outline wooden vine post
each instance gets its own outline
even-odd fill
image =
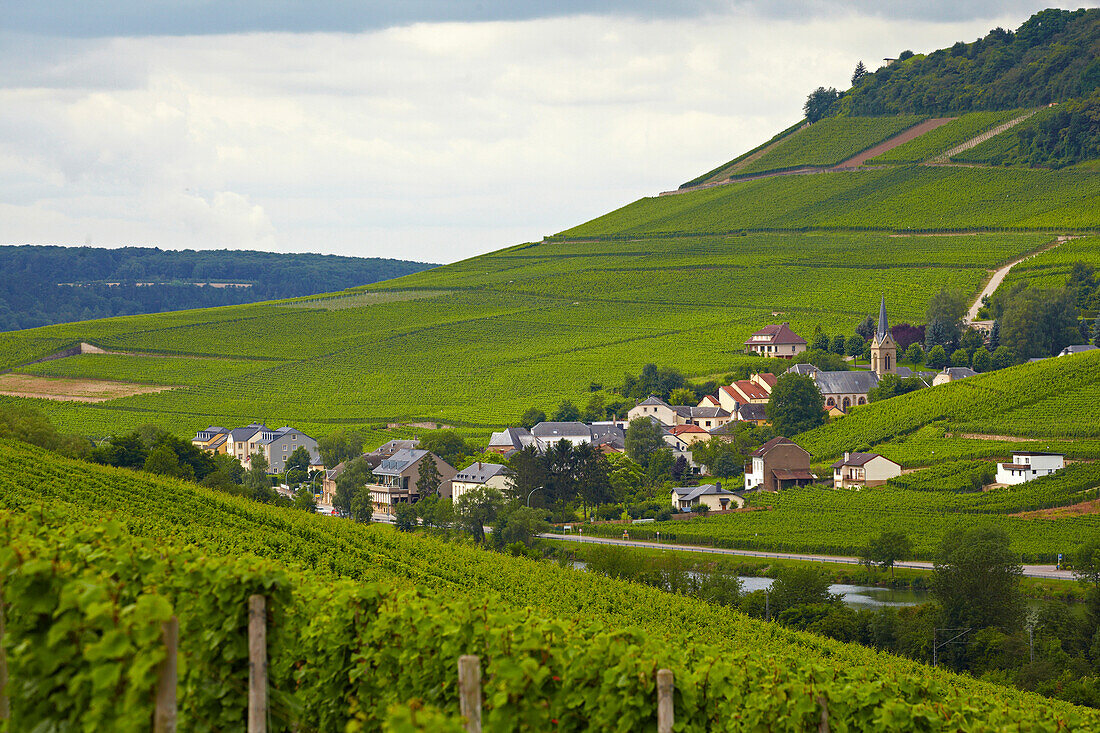
[[[249,666],[248,733],[266,733],[268,706],[267,685],[268,669],[266,635],[266,598],[262,595],[252,595],[249,599]]]
[[[673,700],[674,682],[673,672],[668,669],[662,669],[657,671],[657,682],[658,704],[657,710],[658,722],[657,728],[659,733],[672,733],[674,721],[674,704]]]
[[[163,624],[162,635],[166,656],[158,668],[158,680],[155,704],[154,733],[175,733],[177,729],[177,673],[179,626],[178,618],[173,616]]]
[[[462,655],[458,661],[460,704],[460,711],[465,720],[465,730],[469,733],[481,733],[481,674],[479,657],[475,655]]]
[[[10,716],[9,700],[7,692],[7,687],[8,679],[6,653],[3,644],[5,633],[5,609],[2,583],[0,583],[0,720],[8,720]]]

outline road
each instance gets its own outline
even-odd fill
[[[651,541],[628,540],[567,534],[547,533],[538,535],[543,538],[576,542],[602,544],[649,549],[668,549],[704,553],[806,561],[813,562],[851,564],[860,564],[859,557],[790,553],[783,553],[660,543]],[[1024,577],[1073,580],[1072,572],[1057,569],[1052,565],[1023,565]],[[932,569],[932,563],[920,561],[904,561],[896,563],[897,568]]]
[[[1024,261],[1049,250],[1074,237],[1070,236],[1058,236],[1054,242],[1037,251],[1026,255],[996,270],[971,305],[964,319],[966,324],[977,320],[978,312],[982,305],[982,299],[987,296],[991,296],[998,288],[1012,267]]]

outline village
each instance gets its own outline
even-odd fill
[[[873,452],[847,451],[829,467],[831,475],[819,476],[811,471],[811,453],[781,434],[768,439],[746,455],[741,485],[722,485],[721,481],[699,484],[699,478],[708,476],[707,465],[696,456],[700,444],[713,440],[732,440],[738,426],[770,426],[766,408],[782,374],[794,374],[810,379],[820,394],[829,419],[842,419],[851,409],[869,403],[871,392],[887,377],[917,381],[921,387],[933,387],[976,375],[970,367],[948,366],[939,371],[917,371],[899,364],[899,348],[891,332],[883,297],[875,330],[868,347],[869,365],[864,369],[826,371],[808,363],[795,363],[780,374],[764,370],[722,386],[693,405],[675,405],[654,396],[635,402],[623,418],[590,422],[541,420],[530,427],[514,426],[491,433],[483,453],[499,456],[503,463],[479,460],[458,469],[414,439],[397,439],[357,456],[370,470],[360,481],[373,515],[392,518],[401,505],[413,505],[432,494],[455,502],[474,489],[491,488],[506,494],[516,488],[515,471],[506,464],[521,451],[543,456],[560,445],[605,456],[627,454],[628,433],[640,422],[657,434],[680,470],[673,477],[684,479],[684,486],[672,486],[667,495],[668,507],[676,514],[726,512],[745,507],[747,496],[759,491],[776,492],[795,486],[825,484],[839,490],[881,486],[906,471],[898,462]],[[316,439],[290,426],[272,429],[259,422],[239,428],[209,427],[197,433],[191,443],[205,452],[235,457],[247,469],[258,456],[267,474],[289,478],[293,469],[313,479],[310,486],[321,510],[336,514],[338,483],[352,459],[325,467]],[[744,341],[745,352],[767,358],[792,361],[807,350],[808,342],[785,323],[766,325]],[[993,487],[1019,484],[1064,468],[1065,456],[1054,453],[1026,451],[1013,453],[1011,461],[997,464]],[[1058,356],[1067,356],[1097,348],[1086,344],[1067,348]],[[287,497],[294,497],[290,487],[283,483],[278,489]]]

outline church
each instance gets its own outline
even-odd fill
[[[825,399],[825,407],[829,411],[839,410],[846,413],[852,406],[867,404],[869,391],[877,386],[881,377],[887,374],[893,374],[904,377],[913,376],[911,370],[903,367],[899,370],[897,363],[897,345],[889,330],[884,296],[881,297],[877,329],[871,344],[871,370],[835,371],[822,371],[810,364],[797,364],[788,371],[808,376],[815,382]]]

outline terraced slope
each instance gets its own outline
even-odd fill
[[[921,136],[869,160],[867,164],[915,164],[943,156],[949,151],[975,139],[1002,124],[1018,118],[1022,115],[1022,111],[1010,110],[1011,111],[973,112],[961,116],[944,125]]]

